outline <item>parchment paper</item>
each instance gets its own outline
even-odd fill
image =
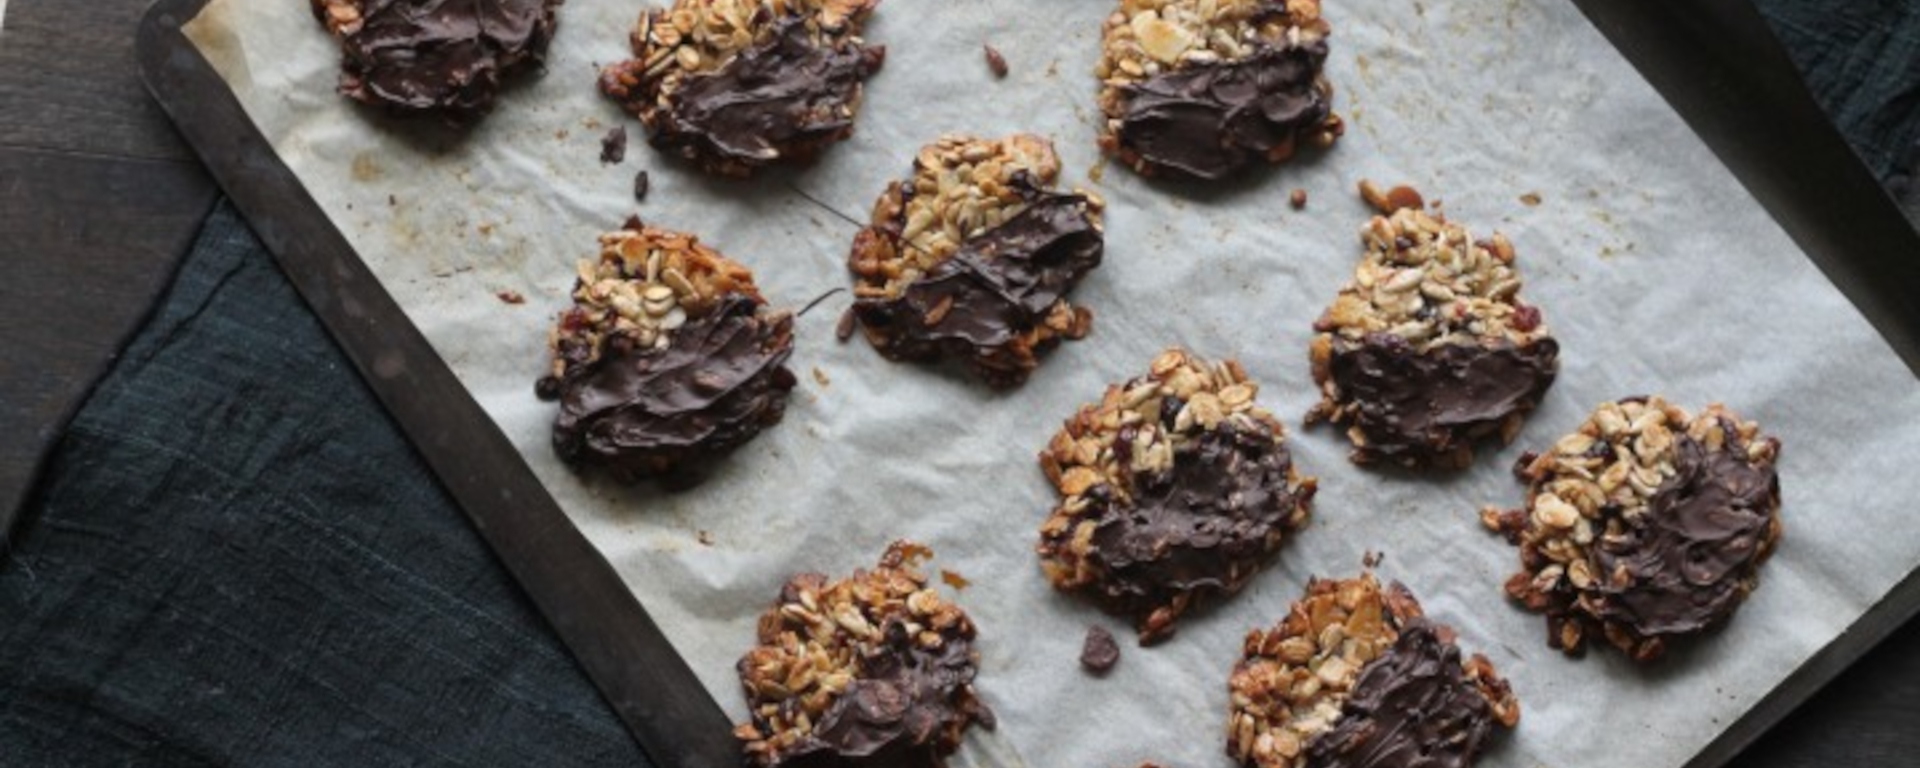
[[[794,571],[841,573],[872,564],[890,540],[910,536],[938,550],[934,563],[973,581],[956,595],[983,629],[980,691],[1001,716],[999,734],[975,738],[970,757],[1015,750],[1033,766],[1221,765],[1227,676],[1245,631],[1277,621],[1311,575],[1351,576],[1368,548],[1387,554],[1382,576],[1405,580],[1469,650],[1486,651],[1522,697],[1524,722],[1487,765],[1678,767],[1920,564],[1920,527],[1905,524],[1910,500],[1920,497],[1920,386],[1873,331],[1622,58],[1568,4],[1546,0],[1341,0],[1326,7],[1335,30],[1330,69],[1350,132],[1333,152],[1219,189],[1147,183],[1122,168],[1096,168],[1092,67],[1107,1],[889,0],[867,35],[890,48],[885,70],[872,82],[856,136],[812,168],[744,183],[710,180],[646,147],[635,124],[594,92],[595,65],[622,57],[639,2],[568,2],[546,74],[508,92],[496,113],[463,140],[385,119],[334,94],[337,54],[302,0],[217,0],[188,29],[283,157],[587,535],[613,563],[730,714],[744,712],[732,664],[752,641],[754,619]],[[1499,227],[1516,242],[1528,288],[1564,344],[1562,376],[1517,442],[1456,477],[1422,478],[1357,470],[1332,430],[1293,431],[1298,463],[1322,480],[1312,523],[1239,598],[1187,617],[1172,643],[1126,653],[1110,678],[1090,679],[1075,664],[1087,625],[1126,626],[1048,588],[1031,551],[1052,496],[1033,458],[1064,417],[1174,344],[1240,360],[1264,386],[1259,399],[1293,424],[1315,399],[1305,358],[1311,323],[1351,272],[1366,211],[1351,190],[1360,177],[1414,184],[1479,233]],[[705,486],[682,495],[626,490],[559,465],[547,442],[553,407],[532,397],[549,322],[566,304],[575,264],[631,211],[634,171],[651,169],[653,193],[638,209],[649,222],[690,231],[754,268],[770,298],[794,306],[849,282],[843,262],[856,226],[886,182],[907,172],[916,148],[945,131],[1003,134],[1023,130],[1054,136],[1070,177],[1109,200],[1107,261],[1075,294],[1097,314],[1093,337],[1061,348],[1021,390],[998,395],[944,372],[885,363],[862,341],[838,345],[831,335],[844,295],[801,319],[794,365],[802,381],[784,423],[744,448]],[[1542,620],[1506,602],[1500,582],[1517,567],[1516,551],[1478,526],[1476,508],[1521,501],[1508,469],[1523,448],[1544,447],[1604,399],[1656,392],[1694,409],[1723,400],[1783,439],[1786,538],[1756,594],[1725,631],[1643,670],[1606,651],[1572,661],[1545,647]],[[597,161],[604,129],[625,124],[635,137],[625,165]],[[981,58],[987,40],[1004,52],[1013,75],[996,83]],[[1296,186],[1312,196],[1302,213],[1284,202]],[[524,306],[494,298],[503,289],[525,294]]]

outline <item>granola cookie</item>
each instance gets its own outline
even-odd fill
[[[1317,480],[1296,473],[1281,423],[1253,401],[1258,389],[1235,360],[1212,364],[1173,348],[1156,357],[1148,375],[1108,389],[1100,404],[1081,407],[1040,455],[1040,464],[1062,498],[1041,528],[1038,550],[1046,576],[1059,589],[1088,594],[1107,610],[1134,618],[1143,645],[1172,635],[1175,621],[1198,596],[1235,594],[1272,558],[1288,534],[1304,526]]]
[[[831,582],[822,574],[799,574],[785,583],[776,605],[760,617],[757,644],[737,664],[751,719],[735,728],[750,763],[759,767],[850,764],[942,766],[972,724],[993,728],[993,715],[977,697],[973,685],[978,665],[975,627],[965,612],[936,593],[914,565],[930,551],[909,542],[895,542],[874,570],[856,570],[850,578]]]
[[[1092,313],[1069,303],[1065,297],[1102,259],[1104,244],[1101,218],[1104,202],[1089,192],[1060,193],[1049,188],[1061,169],[1051,142],[1035,135],[1017,134],[1000,140],[948,135],[920,150],[912,177],[892,183],[874,206],[870,225],[856,236],[848,263],[855,282],[854,313],[873,346],[887,359],[912,362],[963,361],[991,386],[1008,387],[1024,382],[1043,354],[1064,339],[1082,339],[1091,329]]]
[[[563,0],[495,0],[491,2],[434,2],[430,0],[310,0],[314,14],[338,40],[343,55],[338,91],[355,100],[402,114],[433,114],[456,126],[470,124],[490,112],[505,77],[540,67],[556,26],[555,10]]]
[[[675,0],[671,8],[644,12],[630,37],[634,58],[605,67],[599,76],[599,90],[642,121],[655,147],[684,156],[709,172],[741,178],[770,163],[807,160],[851,135],[865,80],[881,68],[885,48],[865,44],[860,30],[880,0]]]
[[[1525,508],[1505,511],[1490,507],[1482,511],[1482,522],[1520,547],[1522,571],[1508,579],[1505,592],[1532,610],[1546,614],[1549,645],[1576,654],[1596,635],[1640,662],[1660,657],[1670,640],[1699,634],[1725,622],[1757,585],[1759,568],[1775,549],[1782,534],[1779,483],[1775,467],[1780,441],[1761,434],[1757,425],[1716,404],[1695,417],[1655,396],[1602,404],[1580,427],[1542,454],[1524,456],[1515,472],[1529,486]]]
[[[1330,27],[1320,15],[1320,0],[1124,0],[1103,26],[1103,56],[1095,71],[1103,84],[1097,101],[1106,118],[1100,142],[1103,149],[1143,175],[1164,173],[1208,179],[1223,178],[1259,160],[1277,163],[1292,157],[1301,144],[1328,148],[1343,132],[1342,120],[1331,111],[1332,87],[1323,74]]]
[[[784,365],[793,348],[792,314],[769,309],[746,268],[698,242],[693,236],[645,226],[635,219],[622,230],[602,235],[600,259],[580,263],[572,308],[561,314],[549,337],[551,369],[535,388],[542,397],[561,401],[552,436],[557,453],[572,464],[604,466],[627,481],[657,476],[671,483],[697,480],[697,465],[727,453],[779,421],[796,378]]]
[[[1500,233],[1476,241],[1463,226],[1426,211],[1419,194],[1403,186],[1386,193],[1362,181],[1363,196],[1382,210],[1361,230],[1366,252],[1354,275],[1316,324],[1310,353],[1313,376],[1324,397],[1307,415],[1308,424],[1324,419],[1343,426],[1354,447],[1350,457],[1359,464],[1388,463],[1413,468],[1463,469],[1472,462],[1475,442],[1495,437],[1509,443],[1557,376],[1559,347],[1537,309],[1518,298],[1521,285],[1512,244]]]
[[[1462,768],[1473,765],[1496,730],[1516,727],[1520,714],[1518,701],[1486,657],[1476,654],[1463,659],[1451,628],[1427,619],[1412,594],[1397,582],[1383,590],[1371,572],[1345,581],[1312,580],[1305,596],[1274,629],[1249,632],[1242,657],[1229,678],[1230,704],[1227,751],[1240,765],[1252,768],[1334,768],[1366,766],[1373,768]]]

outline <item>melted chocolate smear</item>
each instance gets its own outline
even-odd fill
[[[1327,95],[1315,86],[1329,51],[1325,40],[1300,45],[1264,46],[1246,58],[1230,62],[1189,67],[1153,76],[1126,89],[1127,105],[1116,134],[1120,142],[1153,165],[1208,180],[1224,178],[1278,147],[1294,141],[1299,134],[1325,121],[1331,112]]]
[[[863,81],[880,68],[884,49],[847,44],[835,49],[818,45],[800,17],[778,20],[769,40],[744,50],[717,71],[688,77],[671,98],[671,108],[651,142],[661,148],[678,150],[687,156],[726,159],[758,167],[777,160],[791,149],[838,139],[851,129],[852,117],[847,115]]]
[[[555,30],[554,10],[561,0],[366,0],[359,5],[363,20],[360,30],[342,39],[343,71],[339,91],[356,100],[405,112],[437,111],[456,124],[470,122],[491,110],[503,76],[532,64],[539,64]]]
[[[1229,591],[1239,588],[1228,572],[1236,567],[1243,576],[1271,553],[1272,540],[1286,530],[1300,500],[1289,486],[1290,452],[1267,435],[1224,424],[1176,452],[1170,469],[1157,475],[1136,475],[1133,504],[1109,498],[1099,508],[1090,556],[1105,573],[1100,585],[1106,598],[1122,611],[1143,615],[1171,603],[1177,594],[1199,591]]]
[[[1436,627],[1425,619],[1413,619],[1404,626],[1393,646],[1363,669],[1332,728],[1313,737],[1306,746],[1306,768],[1465,768],[1473,764],[1491,736],[1495,720],[1485,696],[1465,677],[1458,647],[1442,639]]]
[[[921,648],[896,620],[884,628],[885,643],[876,653],[860,660],[859,675],[819,718],[812,734],[794,748],[779,765],[811,768],[869,766],[928,768],[944,765],[943,754],[952,747],[942,743],[949,729],[975,721],[991,729],[992,715],[968,690],[978,670],[971,639],[946,632],[940,649]]]
[[[1473,345],[1447,345],[1418,353],[1404,339],[1386,334],[1369,334],[1358,345],[1336,341],[1330,372],[1344,402],[1359,406],[1351,418],[1362,431],[1368,443],[1357,451],[1367,461],[1383,459],[1423,466],[1479,438],[1497,433],[1501,422],[1512,413],[1533,410],[1556,377],[1558,343],[1547,337],[1521,348],[1505,341],[1489,347]]]
[[[560,411],[554,425],[553,444],[565,461],[602,464],[629,478],[668,474],[687,461],[717,456],[734,449],[780,419],[796,377],[783,366],[793,350],[791,316],[761,317],[756,301],[733,294],[703,317],[685,323],[666,350],[623,350],[613,347],[600,360],[574,368],[559,384]]]
[[[1612,574],[1623,565],[1631,579],[1625,587],[1596,583],[1597,596],[1586,601],[1596,617],[1621,623],[1644,637],[1697,632],[1730,617],[1745,595],[1743,584],[1758,566],[1754,560],[1779,506],[1779,481],[1774,467],[1750,464],[1740,449],[1709,452],[1703,444],[1683,435],[1676,437],[1676,474],[1658,489],[1646,509],[1620,542],[1601,541],[1593,554],[1596,574]]]
[[[1024,175],[1013,180],[1028,201],[1028,207],[998,226],[963,243],[958,251],[909,285],[898,299],[859,299],[854,308],[863,324],[886,331],[890,341],[882,351],[892,358],[929,362],[950,356],[971,361],[995,384],[1012,385],[1025,380],[1028,365],[1006,358],[1001,349],[1038,327],[1052,307],[1102,262],[1104,238],[1095,227],[1085,196],[1051,193],[1037,189]]]

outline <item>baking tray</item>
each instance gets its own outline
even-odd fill
[[[727,718],[602,555],[575,528],[502,434],[400,309],[263,138],[221,79],[179,30],[208,0],[161,0],[150,9],[138,33],[139,62],[147,85],[449,491],[566,643],[654,763],[667,766],[733,766],[741,759]],[[1662,93],[1912,368],[1920,363],[1920,274],[1920,238],[1812,101],[1766,26],[1746,0],[1667,4],[1575,2]],[[1713,741],[1688,766],[1720,766],[1920,609],[1920,574],[1910,577]]]

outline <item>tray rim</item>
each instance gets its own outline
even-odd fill
[[[599,550],[579,532],[512,446],[272,149],[216,72],[181,30],[211,0],[155,0],[141,20],[136,37],[139,71],[148,90],[243,216],[442,484],[540,611],[654,764],[711,768],[743,764],[730,721]],[[1896,630],[1920,614],[1920,568],[1914,569],[1830,643],[1817,651],[1684,764],[1686,768],[1720,768]],[[1797,245],[1864,315],[1900,357],[1920,373],[1920,328],[1912,327],[1910,307],[1887,307],[1886,290],[1869,291],[1873,268],[1891,264],[1881,254],[1846,254],[1851,263],[1832,264],[1795,236]],[[1758,192],[1725,153],[1727,140],[1702,131],[1681,101],[1699,96],[1673,93],[1655,81],[1656,89],[1753,193]],[[1606,0],[1573,1],[1649,82],[1655,79],[1609,27]],[[1908,223],[1882,189],[1883,207],[1870,215]],[[1818,117],[1829,141],[1844,141],[1822,112]],[[1772,218],[1786,224],[1773,202],[1755,194]]]

